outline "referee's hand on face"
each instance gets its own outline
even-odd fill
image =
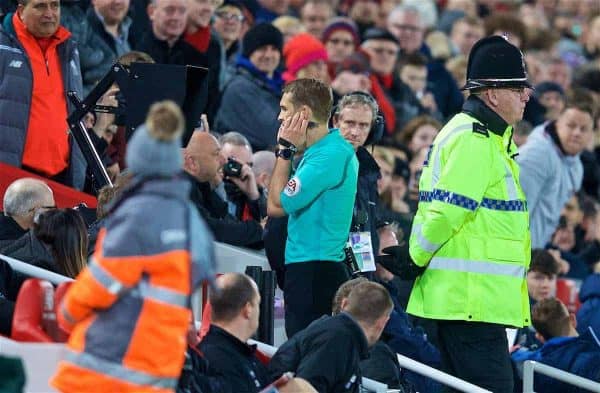
[[[298,112],[297,112],[283,121],[279,129],[278,138],[283,138],[297,147],[304,147],[306,140],[306,132],[308,125],[308,114],[303,110]]]

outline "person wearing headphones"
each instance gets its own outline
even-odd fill
[[[339,286],[350,277],[345,262],[345,248],[348,240],[357,186],[358,162],[352,145],[345,140],[337,129],[328,129],[333,100],[331,88],[322,82],[314,79],[297,79],[284,87],[278,120],[282,121],[278,136],[279,147],[276,153],[277,159],[269,187],[267,210],[270,217],[288,216],[288,235],[285,248],[285,275],[284,292],[286,333],[289,338],[321,316],[331,314],[332,299]],[[291,163],[296,153],[303,153],[303,157],[295,168]]]
[[[364,146],[370,145],[378,142],[384,132],[384,121],[379,112],[378,104],[370,94],[358,91],[345,94],[339,101],[333,116],[333,126],[339,129],[341,134],[354,148],[359,165],[357,194],[354,205],[350,237],[350,242],[361,241],[364,252],[357,251],[360,255],[360,262],[359,266],[363,272],[375,271],[374,257],[379,249],[379,237],[377,231],[377,206],[379,197],[377,191],[377,181],[380,176],[380,170],[375,160]]]

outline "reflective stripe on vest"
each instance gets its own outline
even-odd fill
[[[158,388],[173,389],[177,386],[178,378],[167,378],[154,376],[141,371],[131,369],[119,364],[109,362],[87,353],[75,353],[69,350],[66,354],[65,359],[70,362],[82,367],[99,373],[111,377],[137,385],[148,386],[152,386]]]
[[[129,288],[116,279],[111,275],[102,267],[96,262],[92,260],[89,266],[89,271],[92,276],[110,293],[114,295],[118,295],[125,291],[129,289]]]
[[[473,261],[455,258],[437,257],[433,257],[430,262],[427,268],[429,269],[453,271],[473,273],[507,276],[522,279],[525,277],[525,267],[511,264],[504,264],[482,261]]]
[[[167,288],[156,286],[149,283],[146,278],[143,278],[137,288],[128,287],[117,280],[93,260],[89,267],[90,274],[110,293],[118,296],[126,291],[132,290],[131,295],[164,303],[185,308],[189,307],[189,297],[184,294],[178,293]]]
[[[458,126],[452,130],[437,144],[436,149],[435,156],[433,161],[432,178],[431,183],[431,187],[434,188],[438,181],[441,173],[441,165],[440,154],[442,149],[444,145],[448,143],[451,137],[461,132],[473,130],[473,123],[469,123]],[[429,166],[431,163],[429,161]]]
[[[513,177],[511,169],[507,163],[505,161],[505,167],[506,171],[505,180],[507,192],[507,196],[508,200],[518,200],[518,194],[516,188],[516,183]]]
[[[441,245],[433,243],[426,239],[422,232],[422,224],[415,224],[412,231],[414,235],[420,248],[426,252],[433,253],[437,251]]]
[[[465,208],[472,211],[476,210],[480,206],[491,210],[508,211],[527,211],[527,205],[525,201],[517,200],[500,200],[488,198],[483,198],[481,204],[479,204],[474,200],[465,196],[447,191],[436,189],[432,191],[423,191],[419,192],[419,202],[430,202],[435,200]]]
[[[61,312],[63,317],[69,324],[74,325],[77,321],[73,317],[68,311],[65,306],[64,302],[63,302],[60,307],[60,312]]]
[[[433,200],[435,200],[465,208],[469,210],[474,211],[479,205],[477,201],[468,197],[448,191],[437,189],[432,190],[434,191],[425,191],[419,192],[419,201],[430,202]]]
[[[139,285],[139,295],[146,299],[148,299],[164,303],[171,305],[187,308],[189,304],[189,297],[184,294],[178,293],[170,289],[149,284],[147,279],[143,279]]]

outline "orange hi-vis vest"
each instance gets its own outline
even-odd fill
[[[95,252],[88,267],[78,276],[63,300],[58,315],[60,325],[72,329],[68,344],[68,355],[59,364],[58,371],[50,383],[61,392],[171,392],[175,389],[183,366],[186,347],[186,336],[191,319],[190,296],[193,288],[198,285],[193,278],[196,270],[193,260],[195,246],[202,242],[196,237],[203,236],[206,246],[199,254],[212,259],[212,238],[205,226],[197,227],[193,223],[197,213],[189,203],[182,203],[190,189],[182,180],[167,180],[154,183],[155,192],[132,196],[125,200],[108,216],[105,228],[101,230]]]

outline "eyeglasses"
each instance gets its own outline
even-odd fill
[[[241,22],[244,20],[244,16],[240,14],[231,13],[223,11],[214,12],[216,17],[223,19],[226,21],[234,21]]]
[[[398,50],[389,49],[383,48],[372,48],[372,49],[377,55],[386,54],[390,56],[397,56],[398,52]]]
[[[401,24],[393,24],[393,27],[399,30],[402,30],[410,32],[417,32],[421,31],[421,28],[417,26]]]
[[[333,38],[327,41],[331,43],[334,45],[342,44],[344,46],[352,46],[354,45],[354,41],[350,40],[346,40],[338,38]]]
[[[505,90],[508,90],[517,94],[520,96],[522,96],[526,94],[529,94],[529,88],[525,87],[514,87],[512,88],[505,88]]]
[[[36,211],[43,211],[52,210],[57,208],[55,204],[54,206],[40,206],[29,209],[28,212],[29,213]]]

